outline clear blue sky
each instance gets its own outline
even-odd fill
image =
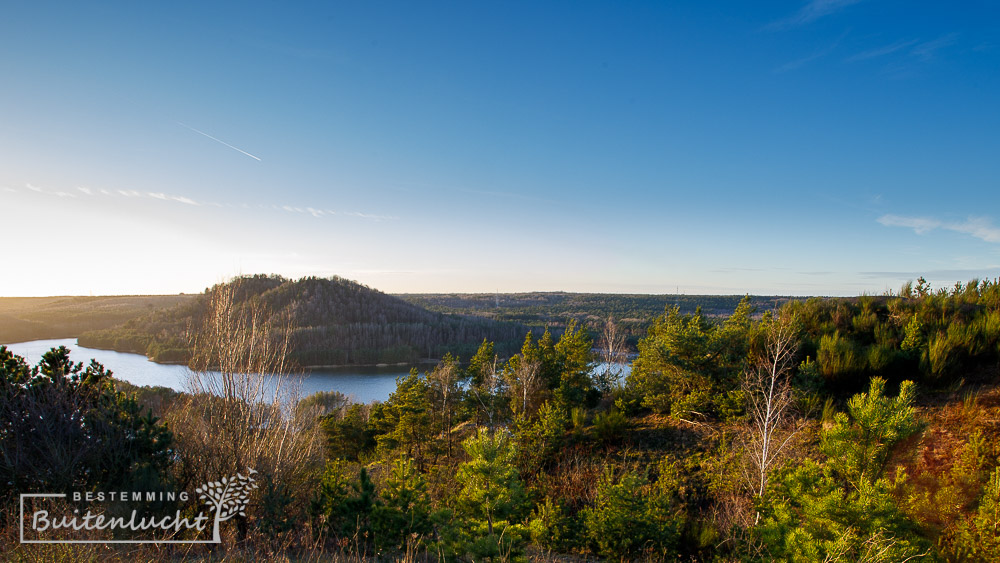
[[[0,15],[0,228],[4,256],[0,295],[102,294],[195,292],[237,273],[273,272],[292,277],[341,275],[389,292],[533,290],[844,295],[882,292],[923,274],[937,287],[1000,274],[1000,9],[995,2],[942,3],[817,0],[762,3],[664,2],[159,2],[6,2]]]

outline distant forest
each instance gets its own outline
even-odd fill
[[[595,331],[599,332],[609,318],[613,319],[625,333],[630,346],[633,350],[651,322],[666,310],[676,307],[681,314],[693,314],[698,311],[706,318],[724,318],[733,313],[744,295],[623,294],[548,292],[525,293],[427,294],[399,294],[401,299],[435,312],[476,316],[502,321],[514,322],[533,327],[546,327],[558,334],[571,319]],[[750,305],[760,312],[776,309],[794,298],[785,296],[750,296]]]
[[[111,328],[156,310],[173,307],[191,300],[196,296],[182,294],[178,295],[139,296],[100,296],[96,297],[80,296],[46,297],[0,297],[0,344],[37,340],[75,337],[86,331]]]

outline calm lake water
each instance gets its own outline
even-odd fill
[[[83,362],[85,366],[94,358],[113,373],[114,377],[141,386],[161,386],[183,391],[191,371],[185,366],[153,363],[141,355],[82,347],[77,345],[76,339],[30,341],[6,345],[12,352],[23,357],[32,365],[37,364],[43,354],[53,347],[64,346],[71,350],[70,358],[75,362]],[[299,394],[303,397],[321,391],[338,391],[358,402],[365,403],[375,400],[385,401],[395,389],[397,376],[409,374],[409,366],[373,367],[356,367],[349,367],[308,371],[303,378]],[[421,371],[432,369],[430,365],[420,366]]]
[[[114,377],[139,386],[164,386],[180,391],[188,391],[187,382],[192,372],[186,366],[161,364],[150,361],[142,355],[89,348],[77,345],[76,339],[56,339],[25,342],[6,345],[12,352],[23,357],[31,365],[36,365],[46,351],[54,347],[65,346],[71,351],[70,358],[75,362],[83,362],[85,366],[94,358],[112,372]],[[320,391],[338,391],[358,402],[385,401],[396,388],[396,378],[409,374],[410,366],[372,367],[348,367],[307,371],[302,378],[298,394],[301,398]],[[427,364],[418,367],[421,372],[428,371],[434,366]],[[622,374],[623,379],[631,369],[626,365]],[[603,365],[597,365],[595,371],[603,370]]]

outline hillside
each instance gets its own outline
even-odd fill
[[[291,324],[292,359],[304,366],[410,362],[429,357],[439,357],[448,352],[469,358],[484,339],[496,341],[500,349],[514,351],[519,346],[527,329],[522,325],[486,319],[433,312],[355,282],[337,277],[327,279],[305,278],[295,281],[276,276],[247,276],[208,289],[202,294],[171,309],[157,311],[131,320],[119,327],[87,332],[79,336],[80,345],[146,354],[156,362],[187,362],[191,356],[191,340],[203,324],[212,293],[234,283],[235,301],[243,305],[257,299],[274,314],[287,316]]]
[[[0,344],[35,340],[73,337],[87,331],[111,328],[158,310],[174,307],[194,299],[189,295],[164,295],[158,296],[44,297],[0,297]]]

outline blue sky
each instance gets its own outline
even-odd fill
[[[0,18],[0,232],[6,256],[0,295],[191,293],[236,274],[340,275],[389,292],[584,291],[851,295],[883,292],[924,274],[936,287],[1000,274],[1000,40],[995,2],[966,2],[959,11],[941,3],[817,0],[766,3],[646,2],[386,2],[94,3],[8,2]]]

